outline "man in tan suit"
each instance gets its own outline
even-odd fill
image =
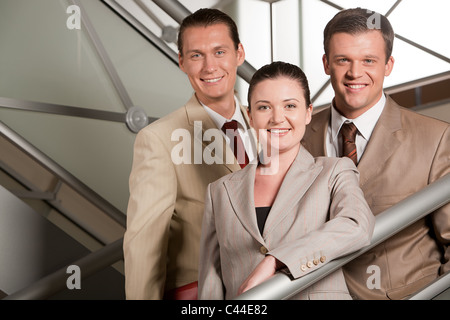
[[[391,73],[394,63],[392,52],[394,33],[388,20],[382,15],[378,16],[379,25],[374,29],[370,22],[374,13],[363,8],[341,11],[329,22],[324,32],[325,53],[323,57],[325,72],[330,76],[335,95],[331,107],[315,114],[305,134],[303,143],[313,156],[343,156],[344,143],[354,144],[352,155],[360,173],[360,185],[374,216],[380,213],[450,172],[450,132],[448,123],[429,118],[400,107],[389,97],[383,94],[383,79]],[[444,272],[450,270],[450,205],[446,205],[410,226],[353,261],[344,267],[345,276],[351,294],[357,299],[402,299],[416,292]],[[340,129],[345,123],[353,123],[357,129],[355,138],[343,138]]]
[[[132,171],[130,175],[130,196],[127,214],[127,229],[124,239],[126,290],[126,299],[170,299],[195,298],[197,290],[196,283],[198,275],[199,245],[206,187],[210,183],[225,175],[241,168],[226,142],[226,138],[218,128],[230,119],[236,119],[250,162],[254,146],[246,112],[234,95],[234,86],[238,67],[244,62],[245,56],[235,24],[231,18],[218,10],[201,9],[185,19],[180,27],[179,40],[179,64],[182,71],[186,73],[195,92],[185,106],[151,124],[139,132],[136,138]],[[216,138],[211,139],[211,131]]]

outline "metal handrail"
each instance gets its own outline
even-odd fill
[[[320,268],[300,278],[292,280],[287,274],[281,273],[276,274],[266,281],[235,298],[237,300],[278,300],[287,299],[300,292],[362,254],[418,220],[446,204],[450,201],[450,173],[431,184],[376,216],[376,221],[371,244],[351,254],[332,261]]]
[[[68,265],[53,273],[42,278],[36,282],[2,299],[5,300],[38,300],[47,299],[68,287],[66,282],[68,277],[67,269]],[[70,264],[80,267],[80,280],[84,279],[108,267],[123,258],[123,237],[86,256]]]
[[[446,273],[437,278],[429,284],[411,296],[410,296],[408,300],[429,300],[434,298],[449,288],[450,288],[450,271],[447,271]]]
[[[301,291],[326,276],[373,247],[450,201],[450,173],[420,191],[395,205],[378,215],[371,244],[355,253],[333,261],[297,280],[291,280],[287,275],[279,273],[260,285],[237,297],[236,300],[262,300],[285,299]],[[66,288],[67,267],[60,269],[25,288],[4,298],[11,300],[34,299],[46,299]],[[107,267],[123,258],[123,238],[122,238],[72,263],[80,267],[81,273],[81,280]],[[450,280],[450,273],[448,272],[409,299],[431,299],[446,289]]]

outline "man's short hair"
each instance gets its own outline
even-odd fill
[[[183,54],[183,35],[186,29],[190,27],[207,27],[213,25],[220,24],[224,24],[229,28],[230,36],[235,46],[235,49],[238,50],[240,42],[237,26],[232,18],[223,12],[217,9],[204,8],[198,10],[185,18],[182,22],[179,29],[178,38],[178,50],[181,55]]]
[[[394,38],[394,31],[389,21],[385,16],[367,9],[359,8],[354,8],[341,11],[338,13],[329,21],[324,30],[324,46],[325,54],[328,59],[330,41],[332,36],[337,33],[346,33],[354,35],[367,32],[374,30],[379,30],[381,33],[385,42],[386,63],[392,54]]]

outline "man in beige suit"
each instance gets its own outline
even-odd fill
[[[341,11],[329,22],[324,32],[325,53],[323,60],[325,71],[330,76],[335,95],[331,107],[315,114],[304,136],[304,146],[315,156],[343,156],[344,142],[356,145],[356,155],[352,152],[360,174],[360,185],[372,212],[376,215],[450,172],[450,132],[448,123],[429,118],[400,107],[389,97],[383,94],[383,78],[390,75],[395,61],[391,55],[394,35],[390,22],[380,14],[376,20],[380,25],[374,28],[372,24],[373,12],[359,8]],[[357,299],[402,299],[416,292],[444,272],[450,270],[450,205],[446,205],[410,226],[353,261],[344,267],[345,276],[351,294]],[[357,129],[355,138],[343,138],[340,129],[345,123],[353,123]]]
[[[185,106],[151,124],[139,132],[136,138],[132,171],[130,175],[130,196],[127,214],[127,229],[124,240],[126,299],[172,299],[195,298],[197,290],[196,283],[198,275],[199,245],[206,187],[210,182],[241,168],[220,129],[222,124],[230,119],[236,119],[250,162],[254,146],[249,128],[247,114],[234,95],[234,87],[238,66],[244,62],[245,53],[239,39],[236,25],[231,18],[218,10],[201,9],[185,19],[180,27],[179,40],[179,63],[181,70],[186,73],[195,92]]]

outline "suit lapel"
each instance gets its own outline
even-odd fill
[[[227,192],[232,206],[238,218],[243,226],[255,240],[265,246],[265,240],[276,227],[288,214],[292,213],[292,209],[301,199],[313,183],[323,168],[314,164],[314,158],[303,148],[301,148],[297,157],[285,177],[279,191],[268,217],[265,226],[263,236],[261,236],[258,228],[254,202],[254,183],[257,164],[249,164],[246,168],[235,173],[232,179],[223,181]]]
[[[264,245],[264,241],[258,229],[255,209],[254,200],[254,187],[255,175],[257,164],[251,163],[241,170],[235,173],[232,179],[223,181],[226,189],[232,206],[236,215],[245,229],[248,231],[251,236],[263,245]]]
[[[197,159],[195,162],[199,161],[204,162],[204,154],[209,154],[214,158],[215,158],[229,170],[229,172],[233,172],[239,170],[240,168],[239,164],[235,163],[234,158],[233,152],[219,132],[213,132],[215,136],[221,136],[221,141],[212,142],[204,139],[205,133],[209,130],[220,130],[216,126],[213,120],[212,120],[199,102],[194,94],[186,105],[186,111],[189,124],[193,127],[194,137],[194,144],[202,145],[201,155],[197,150],[198,154],[193,156],[202,157],[201,159]],[[233,157],[227,160],[224,155],[231,154]],[[196,151],[194,147],[194,153]]]
[[[331,115],[330,108],[328,108],[315,114],[311,123],[307,125],[307,129],[305,133],[305,137],[302,141],[303,144],[310,153],[315,157],[320,156],[327,156],[326,147],[326,140],[327,132],[330,121]]]
[[[264,240],[288,214],[292,214],[292,209],[301,199],[313,183],[323,168],[322,166],[316,166],[314,162],[314,158],[302,147],[286,175],[279,190],[274,203],[267,219],[264,230],[263,236]]]
[[[380,171],[385,162],[389,159],[400,144],[399,136],[402,128],[400,111],[398,106],[389,96],[383,111],[377,123],[364,153],[358,165],[358,169],[360,172],[360,183],[361,187],[370,179]]]

